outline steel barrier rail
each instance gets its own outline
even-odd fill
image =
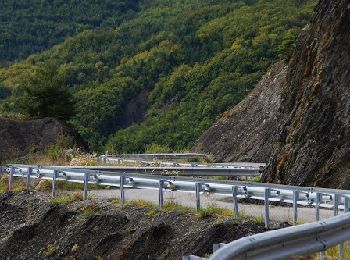
[[[350,196],[350,191],[344,190],[323,189],[278,185],[234,181],[230,182],[226,181],[218,181],[207,179],[197,179],[173,176],[160,176],[128,173],[128,174],[121,173],[75,169],[59,168],[45,168],[30,166],[17,166],[9,167],[10,177],[21,177],[29,179],[32,178],[38,178],[52,180],[55,176],[55,180],[63,180],[84,183],[84,176],[87,175],[87,183],[106,185],[120,187],[120,181],[121,177],[125,178],[126,182],[130,187],[137,188],[155,188],[161,179],[165,182],[164,189],[194,192],[195,183],[201,183],[201,191],[214,194],[233,197],[234,207],[236,210],[238,206],[237,198],[250,198],[265,201],[266,206],[271,201],[280,201],[294,204],[294,221],[297,222],[297,209],[296,205],[316,206],[316,216],[319,208],[333,208],[336,213],[339,210],[347,207]],[[265,214],[268,215],[268,207],[265,207]],[[266,221],[266,226],[268,226],[268,216]]]
[[[221,184],[225,184],[241,186],[251,186],[255,187],[268,188],[278,190],[298,191],[303,194],[311,194],[311,199],[315,199],[315,194],[318,193],[324,194],[325,197],[327,193],[328,194],[333,196],[334,194],[345,195],[350,195],[350,190],[345,190],[325,188],[315,187],[307,187],[287,185],[278,184],[270,183],[261,183],[242,181],[222,181],[210,179],[195,179],[196,181],[209,182]],[[124,174],[125,175],[126,173],[122,171],[116,172],[110,171],[115,167],[111,166],[102,167],[98,167],[97,166],[98,170],[93,170],[94,166],[47,166],[12,164],[8,167],[13,166],[17,169],[25,170],[29,167],[39,169],[56,169],[66,171],[86,172],[93,174],[107,174],[117,176]],[[194,182],[194,179],[189,177],[183,176],[161,175],[150,175],[142,174],[141,176],[144,178],[155,178],[159,179],[166,178]],[[131,176],[140,176],[140,174],[130,172],[126,175]],[[9,168],[3,166],[3,168]]]
[[[116,157],[134,159],[134,158],[139,159],[197,159],[206,158],[207,156],[208,155],[197,153],[156,153],[152,154],[126,154],[114,155],[110,155],[106,154],[101,156],[110,157]]]
[[[254,163],[246,162],[224,163],[195,163],[197,162],[189,163],[180,163],[172,161],[169,162],[165,161],[144,160],[130,159],[126,159],[119,157],[107,157],[103,155],[97,158],[97,162],[110,163],[121,163],[125,162],[132,163],[139,163],[147,165],[156,164],[164,166],[168,166],[193,167],[206,167],[229,168],[243,168],[262,169],[266,167],[266,163]]]
[[[160,174],[165,175],[188,176],[225,176],[238,177],[242,176],[249,177],[255,177],[261,175],[261,170],[254,168],[224,168],[202,167],[131,167],[123,166],[125,167],[115,166],[51,166],[48,168],[73,169],[95,170],[102,171],[110,171],[122,173],[140,173]],[[23,166],[14,164],[13,166],[18,167]]]
[[[9,190],[11,190],[14,177],[21,177],[26,179],[26,188],[30,188],[30,179],[35,178],[52,180],[52,195],[56,196],[56,181],[62,180],[84,184],[83,197],[85,201],[88,197],[88,183],[115,186],[120,188],[121,203],[125,202],[124,188],[139,188],[156,189],[159,193],[159,207],[163,207],[164,199],[164,190],[195,192],[197,210],[200,210],[200,194],[205,192],[220,195],[232,195],[234,215],[238,218],[238,198],[252,198],[264,201],[264,219],[266,228],[269,228],[269,201],[281,201],[293,203],[293,224],[296,224],[298,205],[310,205],[315,206],[315,216],[318,221],[320,207],[332,208],[336,216],[340,208],[349,213],[350,203],[350,191],[329,189],[301,187],[255,183],[218,181],[171,176],[159,176],[139,174],[128,174],[80,169],[54,168],[23,165],[13,165],[7,168],[9,175]],[[349,214],[346,214],[346,221],[342,218],[330,219],[326,221],[303,225],[304,229],[297,227],[288,231],[278,230],[282,233],[268,233],[260,234],[257,239],[244,238],[238,245],[232,248],[249,248],[250,243],[255,245],[254,249],[254,253],[247,255],[239,250],[227,248],[241,240],[236,241],[231,244],[220,249],[213,255],[214,259],[231,259],[231,254],[242,253],[250,259],[279,259],[285,256],[289,256],[322,250],[343,241],[350,239],[350,230]],[[269,242],[269,249],[264,251],[266,234],[271,234]],[[220,251],[228,250],[228,258],[222,258]],[[186,256],[182,259],[202,259],[195,256]],[[276,234],[281,234],[276,241]],[[252,241],[260,241],[257,245]],[[296,236],[289,235],[291,231]],[[341,252],[345,252],[343,246]],[[314,238],[323,238],[318,240]],[[345,222],[349,223],[345,226]]]
[[[146,173],[161,174],[159,173],[166,174],[173,174],[179,176],[225,176],[238,177],[243,176],[250,177],[261,176],[262,171],[258,168],[241,168],[203,167],[180,167],[176,166],[168,167],[124,167],[92,166],[87,169],[95,170],[104,170],[120,172],[131,173]],[[83,167],[78,167],[76,168],[80,169]]]
[[[210,260],[249,259],[283,259],[294,256],[309,254],[321,251],[334,246],[350,239],[350,213],[346,213],[341,215],[330,218],[326,220],[270,231],[239,239],[228,244],[218,250],[209,258]]]

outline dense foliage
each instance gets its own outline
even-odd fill
[[[47,0],[0,0],[0,64],[7,61],[16,60],[27,57],[30,54],[44,50],[62,41],[67,35],[74,35],[87,29],[113,27],[118,26],[122,20],[132,16],[138,9],[137,0]]]
[[[58,64],[60,73],[65,76],[66,84],[70,86],[76,100],[76,113],[71,122],[96,151],[106,146],[111,150],[122,152],[140,152],[153,145],[163,146],[173,150],[189,148],[199,135],[213,123],[226,109],[236,104],[248,93],[271,64],[280,57],[288,57],[297,34],[308,21],[316,1],[286,0],[248,0],[244,1],[180,0],[153,0],[142,2],[139,7],[140,11],[132,18],[126,19],[116,28],[100,30],[87,30],[40,54],[31,56],[25,60],[8,68],[0,69],[0,76],[3,88],[11,88],[13,96],[3,102],[2,114],[14,116],[19,113],[13,100],[20,91],[22,78],[31,74],[33,69],[48,61]],[[126,116],[129,120],[134,116],[144,118],[142,123],[131,120],[134,124],[126,125]],[[146,101],[141,98],[140,93],[148,93]],[[146,106],[146,111],[141,111],[134,108]]]

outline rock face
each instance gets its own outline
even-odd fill
[[[0,118],[0,163],[6,160],[13,159],[27,155],[31,151],[45,151],[50,144],[56,143],[61,134],[72,138],[71,139],[75,142],[77,146],[87,150],[86,145],[78,134],[73,129],[54,119],[49,118],[27,121],[16,121],[3,118]]]
[[[195,149],[212,154],[215,160],[226,161],[237,161],[241,160],[269,162],[263,177],[263,181],[273,182],[296,185],[304,185],[340,188],[350,188],[350,0],[321,0],[315,9],[315,14],[309,26],[304,29],[297,42],[296,48],[287,68],[282,65],[275,65],[263,79],[249,97],[248,97],[221,119],[199,139]]]
[[[281,103],[281,93],[286,83],[287,66],[282,62],[278,62],[272,67],[255,88],[246,98],[232,109],[226,112],[215,124],[200,137],[194,149],[200,152],[204,152],[211,155],[215,161],[241,161],[268,162],[271,154],[273,141],[279,130],[275,127],[278,123],[278,113]]]
[[[282,94],[282,104],[280,112],[289,115],[282,124],[280,133],[275,145],[274,152],[264,177],[265,181],[270,181],[298,185],[313,185],[329,187],[350,188],[350,0],[321,0],[316,9],[316,13],[308,29],[300,36],[296,49],[289,65],[287,76],[287,87]]]

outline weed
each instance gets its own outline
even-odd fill
[[[261,183],[261,176],[256,176],[252,178],[251,181],[252,182],[257,183]]]
[[[157,205],[151,202],[144,200],[131,200],[133,201],[129,201],[125,204],[127,205],[140,207],[147,208],[157,208]]]
[[[221,217],[232,217],[233,215],[233,211],[231,210],[218,207],[215,205],[211,205],[206,208],[201,208],[197,213],[197,217],[200,218],[205,218],[210,216]]]
[[[258,216],[247,217],[257,224],[262,224],[266,223],[264,222],[264,218],[262,215]]]
[[[146,216],[153,219],[157,215],[158,211],[155,209],[151,209],[153,210],[148,210],[150,211],[145,212],[145,216]]]
[[[193,209],[189,207],[183,206],[177,203],[173,202],[166,202],[163,206],[161,210],[165,212],[181,212],[185,213],[189,212],[193,212]]]
[[[96,215],[98,213],[99,209],[99,208],[96,204],[95,202],[90,202],[89,204],[84,206],[80,209],[81,215],[87,218],[89,218]]]
[[[53,244],[49,244],[48,243],[47,248],[45,253],[46,257],[52,257],[56,252],[58,248],[58,247]]]
[[[52,198],[50,202],[53,205],[67,205],[75,201],[80,201],[84,198],[83,197],[82,193],[79,193],[78,192],[68,195],[63,195]]]
[[[121,199],[117,197],[115,198],[113,198],[109,200],[111,202],[115,204],[121,204]]]
[[[12,185],[12,190],[15,191],[22,191],[26,188],[24,180],[21,178],[14,178]],[[9,179],[9,178],[8,174],[5,174],[1,176],[0,183],[0,192],[4,192],[8,191]]]
[[[225,176],[213,176],[212,178],[215,180],[220,180],[218,181],[222,180],[226,180],[229,179]]]

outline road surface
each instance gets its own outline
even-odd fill
[[[171,201],[175,202],[181,205],[195,208],[196,202],[195,193],[176,191],[164,191],[164,202]],[[142,189],[125,189],[125,196],[126,200],[138,200],[140,199],[150,201],[156,204],[158,203],[158,190]],[[232,209],[232,204],[229,197],[212,194],[208,195],[201,195],[201,206],[205,207],[209,205],[214,205],[223,208]],[[292,223],[292,208],[290,207],[274,206],[270,205],[270,217],[271,221],[286,222]],[[264,216],[264,205],[246,204],[239,203],[239,211],[243,214],[249,216]],[[300,223],[315,222],[315,208],[298,207],[298,222]],[[88,192],[92,195],[97,199],[108,199],[120,197],[120,193],[119,189],[110,189],[106,190],[94,190]],[[333,216],[333,210],[325,209],[320,209],[320,220],[325,219]]]

